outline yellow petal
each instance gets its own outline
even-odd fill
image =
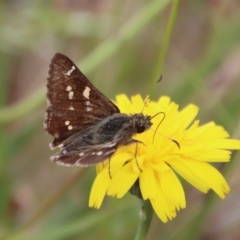
[[[167,200],[162,190],[162,189],[161,185],[159,181],[157,181],[157,187],[158,191],[156,191],[156,195],[154,198],[150,199],[150,201],[154,210],[160,219],[165,223],[169,220],[167,219],[173,219],[176,215],[176,211],[175,211],[171,209]]]
[[[206,193],[209,189],[213,189],[221,198],[224,198],[226,193],[230,191],[229,187],[226,181],[220,173],[213,167],[210,164],[203,162],[196,161],[186,160],[181,159],[179,162],[181,161],[181,167],[179,167],[179,164],[176,164],[176,161],[172,162],[171,165],[180,175],[193,185],[200,190]],[[184,172],[183,169],[183,165],[184,167]]]
[[[207,187],[205,183],[204,183],[192,173],[192,171],[188,168],[188,164],[182,159],[178,157],[176,157],[169,161],[168,160],[168,164],[177,172],[186,180],[190,183],[196,188],[205,193],[207,193],[208,189],[208,185]],[[188,162],[190,162],[189,160]]]
[[[110,181],[109,175],[107,171],[105,170],[101,172],[100,172],[95,179],[95,180],[92,187],[89,200],[89,206],[92,207],[96,208],[100,208],[109,185]]]
[[[139,178],[139,183],[143,199],[146,200],[150,198],[154,198],[156,194],[156,190],[157,192],[158,190],[156,187],[156,182],[155,175],[153,169],[149,168],[143,168]]]
[[[229,139],[217,139],[213,141],[209,141],[208,146],[209,147],[216,148],[220,149],[218,148],[227,149],[240,149],[240,142],[239,140]]]
[[[132,171],[132,167],[131,164],[127,164],[123,166],[120,171],[116,172],[111,179],[109,187],[107,191],[107,194],[111,196],[115,196],[118,198],[120,198],[124,196],[129,190],[133,185],[139,176],[140,175]]]
[[[132,100],[132,105],[136,107],[135,108],[134,110],[137,114],[138,113],[142,112],[142,110],[144,106],[144,102],[142,98],[138,93],[137,95],[133,96],[132,95],[131,102]]]
[[[124,94],[119,94],[121,95],[117,95],[116,98],[116,102],[120,110],[120,112],[129,113],[133,112],[132,111],[132,106],[131,102],[128,97]]]
[[[198,107],[194,106],[196,105],[191,104],[189,105],[182,110],[181,111],[179,114],[178,119],[177,121],[180,122],[183,128],[187,128],[194,119],[196,116],[198,112]]]
[[[176,210],[180,210],[180,208],[185,208],[186,206],[186,204],[184,192],[181,184],[179,180],[176,176],[174,172],[171,170],[169,170],[159,175],[159,178],[162,188],[164,194],[168,200],[169,204],[170,202],[172,206],[171,209],[173,210],[178,209]]]

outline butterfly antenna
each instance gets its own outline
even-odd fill
[[[162,79],[162,74],[156,83],[155,83],[150,92],[147,96],[144,101],[144,105],[142,110],[141,113],[143,112],[143,111],[150,101],[150,97],[152,96],[154,89],[155,91],[156,86]]]
[[[159,112],[157,113],[150,118],[151,119],[152,119],[157,116],[161,114],[163,115],[163,117],[159,123],[158,124],[156,129],[154,130],[155,129],[150,129],[154,131],[153,139],[153,143],[156,135],[157,134],[158,134],[163,137],[175,143],[178,147],[180,150],[180,143],[179,145],[178,141],[175,140],[165,136],[157,132],[157,131],[164,119],[165,119],[166,115],[164,112]]]
[[[156,132],[156,129],[149,129],[155,132],[153,133],[156,134],[157,134],[165,138],[166,139],[171,141],[176,144],[179,149],[180,149],[180,145],[178,141],[174,139],[173,139],[161,134],[161,133]]]
[[[163,115],[163,117],[159,123],[158,124],[153,136],[153,143],[158,129],[161,124],[165,118],[166,116],[167,115],[163,112],[159,112],[157,113],[150,118],[150,120],[157,116],[161,114]]]

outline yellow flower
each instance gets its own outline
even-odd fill
[[[230,149],[240,149],[240,141],[227,138],[230,136],[222,127],[211,122],[200,126],[198,120],[194,120],[198,112],[198,107],[192,104],[179,111],[177,103],[171,102],[170,97],[162,97],[156,102],[150,102],[144,110],[144,114],[152,116],[159,112],[165,112],[165,119],[161,122],[164,114],[160,114],[152,119],[153,124],[150,130],[132,137],[144,143],[133,144],[119,148],[112,158],[97,166],[97,175],[91,190],[89,205],[96,208],[100,207],[105,195],[114,196],[121,199],[132,187],[137,180],[138,180],[142,198],[150,201],[155,212],[162,221],[166,222],[176,216],[176,211],[186,207],[184,191],[178,176],[179,175],[201,191],[207,193],[210,188],[222,198],[230,191],[229,186],[219,171],[207,162],[229,162],[231,154]],[[117,95],[116,102],[121,112],[131,114],[141,112],[144,105],[143,99],[139,95],[131,97],[131,101],[124,95]]]

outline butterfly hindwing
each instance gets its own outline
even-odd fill
[[[101,145],[95,146],[90,146],[89,148],[81,149],[81,151],[74,151],[68,152],[64,151],[64,150],[51,157],[52,160],[56,161],[57,164],[65,166],[85,166],[83,167],[94,165],[103,161],[110,158],[115,152],[118,148],[117,143],[110,142]]]

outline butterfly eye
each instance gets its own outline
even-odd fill
[[[146,129],[144,125],[137,125],[136,128],[137,133],[143,133],[145,130]]]

